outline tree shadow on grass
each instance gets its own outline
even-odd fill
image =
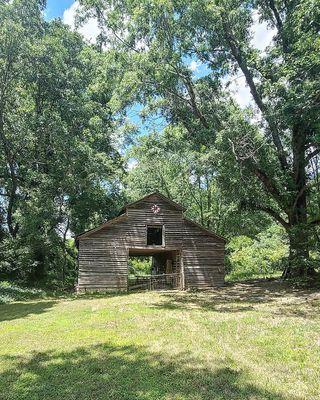
[[[198,309],[206,311],[211,311],[227,313],[233,313],[254,311],[256,307],[262,304],[269,304],[274,306],[274,310],[269,312],[289,316],[295,316],[305,318],[313,318],[319,316],[319,301],[312,298],[318,292],[314,289],[304,290],[293,288],[283,282],[277,281],[270,282],[266,281],[251,281],[242,283],[230,284],[218,289],[199,292],[178,292],[162,293],[162,301],[151,305],[155,308],[171,310],[183,310]]]
[[[16,303],[12,303],[0,305],[0,322],[4,321],[8,321],[12,320],[26,317],[33,314],[39,314],[43,313],[47,311],[53,307],[55,303],[54,301],[36,301],[38,302]]]
[[[85,348],[81,348],[68,352],[58,352],[36,353],[31,357],[21,358],[13,356],[7,357],[4,361],[10,364],[9,368],[0,375],[0,382],[4,385],[0,389],[0,397],[4,400],[59,400],[89,400],[179,400],[218,400],[249,399],[260,400],[264,399],[281,400],[285,398],[280,394],[258,386],[251,381],[248,372],[234,367],[233,361],[219,360],[213,360],[209,368],[205,368],[201,365],[187,353],[176,356],[169,359],[162,354],[149,352],[145,347],[126,346],[99,345]],[[289,396],[293,400],[300,399]]]

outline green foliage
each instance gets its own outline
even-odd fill
[[[58,20],[46,22],[43,16],[43,1],[14,0],[0,4],[0,143],[1,249],[0,272],[15,277],[37,280],[50,280],[55,285],[60,281],[65,285],[73,285],[75,277],[75,251],[70,245],[67,238],[71,233],[76,234],[99,223],[106,218],[114,216],[120,197],[119,179],[122,174],[122,160],[115,146],[116,122],[109,103],[118,77],[115,73],[116,63],[112,53],[103,54],[92,46],[87,45],[79,34],[73,32]]]
[[[24,301],[32,299],[37,299],[45,297],[45,292],[41,289],[27,287],[21,286],[11,282],[5,281],[0,281],[0,304],[3,304],[15,301]]]
[[[145,257],[141,256],[143,257],[130,257],[128,262],[129,276],[149,275],[151,273],[152,261],[152,257]]]
[[[225,197],[221,191],[218,172],[217,152],[206,145],[195,145],[183,139],[186,130],[181,126],[169,126],[161,133],[155,133],[140,137],[127,153],[127,158],[133,165],[126,178],[126,189],[128,197],[135,200],[157,189],[170,198],[186,206],[186,215],[208,228],[225,237],[229,238],[236,234],[254,234],[265,228],[270,222],[269,218],[247,212],[238,213],[239,201],[235,196],[233,201],[225,201]],[[233,190],[238,190],[236,185]]]
[[[217,174],[218,187],[222,194],[224,204],[235,204],[239,212],[245,210],[258,215],[266,214],[284,227],[290,238],[290,259],[307,259],[315,234],[315,225],[320,224],[319,195],[320,114],[319,109],[319,0],[275,1],[199,0],[147,1],[123,0],[108,1],[82,0],[87,16],[95,15],[102,26],[117,33],[123,39],[110,42],[126,70],[118,95],[124,105],[140,102],[145,106],[145,113],[150,116],[160,115],[172,126],[183,127],[183,140],[191,143],[191,148],[199,150],[203,146],[210,165]],[[236,104],[226,89],[239,75],[243,76],[252,96],[252,105],[244,110]],[[263,52],[255,48],[251,39],[256,16],[274,30],[273,40]],[[191,60],[200,63],[206,75],[200,77],[193,73],[187,64]],[[290,273],[299,275],[313,271],[305,267],[295,268],[293,262]]]
[[[288,271],[300,275],[313,272],[308,252],[319,253],[320,198],[319,173],[320,169],[319,56],[319,0],[296,1],[222,0],[122,1],[80,0],[83,7],[79,22],[96,16],[101,32],[96,45],[88,45],[78,33],[73,32],[59,20],[48,22],[43,17],[45,0],[14,0],[0,2],[0,252],[0,275],[8,277],[49,282],[54,286],[72,286],[76,277],[75,250],[69,234],[77,234],[113,216],[126,198],[136,199],[156,189],[187,207],[187,215],[230,239],[230,264],[235,274],[268,272],[283,258],[279,235],[270,224],[272,218],[286,230],[290,246]],[[140,137],[125,156],[137,165],[124,177],[122,154],[126,143],[131,142],[137,129],[126,120],[126,111],[137,104],[143,105],[142,118],[160,117],[168,125],[162,132]],[[239,108],[227,88],[240,73],[251,91],[253,104],[245,109]],[[263,52],[255,48],[251,39],[256,16],[274,30],[274,39]],[[188,67],[191,60],[201,64],[202,72],[200,77]],[[146,267],[136,264],[137,271]]]
[[[254,277],[269,277],[282,270],[284,261],[288,255],[288,245],[285,232],[282,228],[276,225],[271,225],[269,228],[252,238],[245,236],[237,236],[231,239],[227,246],[227,271],[229,280],[239,280]]]

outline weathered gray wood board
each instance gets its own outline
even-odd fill
[[[224,251],[225,243],[224,239],[188,220],[183,215],[183,207],[169,200],[159,193],[153,193],[140,200],[125,207],[120,216],[92,230],[78,236],[77,241],[79,249],[78,259],[79,263],[78,290],[127,290],[128,260],[129,254],[148,254],[173,250],[180,253],[180,271],[184,279],[184,288],[208,288],[224,284]],[[163,246],[147,246],[147,229],[148,225],[162,226],[164,241]],[[161,209],[156,214],[153,209],[156,204]]]
[[[225,245],[224,241],[220,240],[211,235],[206,231],[190,221],[185,220],[183,238],[183,261],[186,287],[206,288],[223,285],[224,281],[225,272],[224,265],[224,249]]]

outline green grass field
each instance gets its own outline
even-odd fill
[[[300,291],[288,288],[277,282],[256,282],[231,285],[213,292],[197,293],[169,292],[151,292],[127,294],[33,299],[0,305],[0,400],[38,400],[57,399],[68,400],[129,399],[150,400],[259,399],[281,400],[320,399],[320,297],[317,292],[310,290]]]

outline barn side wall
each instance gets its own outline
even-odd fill
[[[78,260],[79,264],[78,283],[78,291],[115,290],[127,290],[127,252],[123,232],[126,228],[125,222],[118,222],[117,224],[110,226],[90,235],[89,237],[79,240],[79,251]]]
[[[196,225],[185,221],[184,230],[184,235],[183,250],[182,254],[185,280],[185,288],[195,288],[202,289],[219,286],[223,285],[225,276],[224,257],[224,251],[225,245],[222,240],[211,235]]]

